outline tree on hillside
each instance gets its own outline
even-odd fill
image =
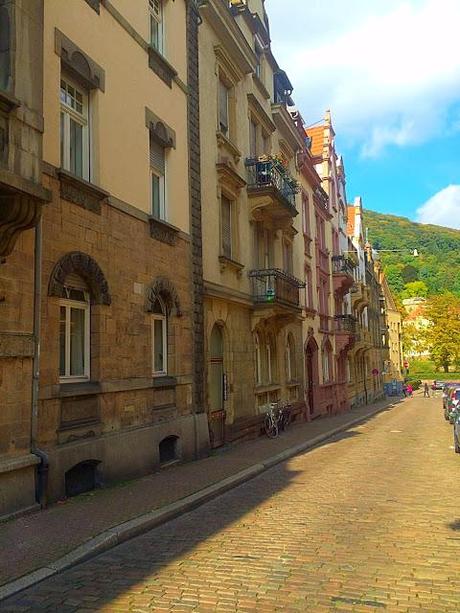
[[[406,283],[404,289],[401,293],[401,297],[402,299],[418,297],[427,297],[428,293],[428,288],[425,282],[421,281],[415,281],[408,283]]]
[[[441,295],[432,297],[429,301],[427,305],[426,315],[430,322],[427,334],[427,339],[431,356],[437,367],[443,368],[444,372],[448,372],[451,365],[460,365],[460,299],[453,294],[447,292]]]

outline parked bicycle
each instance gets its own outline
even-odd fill
[[[275,438],[279,435],[280,431],[284,431],[290,423],[291,413],[291,405],[285,401],[278,401],[280,402],[269,403],[268,407],[265,413],[264,424],[264,428],[266,433],[269,438]]]

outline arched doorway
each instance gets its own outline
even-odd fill
[[[311,337],[307,344],[305,351],[306,382],[307,415],[312,416],[315,411],[315,401],[314,388],[318,383],[318,366],[317,362],[318,358],[318,347],[314,339]]]
[[[224,339],[222,327],[215,323],[211,333],[209,347],[208,374],[209,422],[211,443],[212,447],[218,447],[224,444],[225,438],[224,434],[225,422],[224,396],[225,390],[224,367]]]

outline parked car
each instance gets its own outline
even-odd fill
[[[445,381],[441,381],[435,380],[431,386],[431,389],[435,391],[438,391],[443,390],[445,385],[446,385]]]
[[[449,391],[446,404],[446,408],[444,412],[445,417],[451,424],[454,423],[454,419],[457,412],[460,407],[460,387],[454,387],[449,389]]]
[[[460,412],[456,412],[454,420],[454,426],[453,430],[454,440],[454,448],[456,453],[460,453]]]

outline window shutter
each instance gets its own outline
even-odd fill
[[[165,155],[164,148],[154,140],[151,137],[150,142],[150,163],[151,167],[155,169],[159,173],[164,176],[165,172]]]
[[[222,247],[222,251],[224,256],[230,258],[232,257],[232,243],[231,220],[231,208],[232,204],[226,197],[222,196],[221,201],[221,215]]]

